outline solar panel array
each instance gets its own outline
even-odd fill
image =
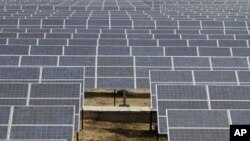
[[[75,110],[74,106],[68,106],[66,107],[62,106],[58,107],[52,106],[54,107],[44,106],[0,106],[1,116],[1,139],[32,139],[36,138],[41,139],[52,139],[56,137],[58,139],[62,139],[73,140],[74,124],[74,120],[75,120],[74,116]]]
[[[167,122],[174,120],[175,112],[171,109],[179,109],[184,111],[180,113],[187,117],[185,110],[194,110],[197,105],[203,105],[204,114],[218,115],[216,109],[231,110],[226,112],[228,116],[236,104],[242,105],[236,109],[244,109],[248,104],[239,100],[227,101],[228,90],[222,92],[226,95],[221,95],[221,99],[210,99],[213,97],[207,91],[217,85],[221,89],[229,89],[241,95],[242,91],[236,91],[235,88],[243,89],[242,85],[249,85],[250,81],[249,73],[250,65],[250,33],[249,2],[245,0],[172,0],[155,1],[147,0],[73,0],[69,1],[59,0],[22,0],[18,1],[12,0],[0,0],[0,105],[12,107],[26,105],[27,110],[33,106],[52,106],[66,105],[75,107],[75,113],[70,115],[75,118],[73,128],[79,132],[79,114],[83,104],[83,92],[85,88],[113,88],[146,89],[150,88],[152,109],[158,112],[158,117],[165,117],[158,120],[159,133],[169,133],[169,139],[174,141],[188,139],[193,141],[202,140],[194,134],[193,130],[175,130],[175,124],[182,121],[173,121],[168,131]],[[9,140],[20,139],[28,140],[45,139],[61,139],[72,140],[71,131],[66,133],[70,136],[60,137],[46,134],[47,126],[40,130],[44,137],[34,134],[36,136],[14,136],[10,130],[13,127],[9,124],[0,128],[0,130],[9,131],[0,138]],[[201,131],[202,135],[209,134],[214,136],[214,140],[223,140],[225,132],[228,128],[229,122],[223,131],[220,130],[218,135],[211,129]],[[219,111],[220,119],[224,121],[223,116],[226,111]],[[56,128],[58,124],[54,122],[55,127],[58,132],[64,129]],[[27,128],[27,132],[36,132],[36,129],[32,130]],[[185,93],[198,89],[196,93]],[[187,134],[191,134],[190,138],[183,137]],[[170,96],[168,91],[174,92]],[[168,115],[174,117],[168,119]],[[165,89],[160,89],[163,85]],[[185,127],[185,122],[181,127]],[[231,99],[235,98],[232,94]]]

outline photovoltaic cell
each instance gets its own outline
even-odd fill
[[[14,112],[12,122],[12,124],[21,124],[25,125],[34,124],[40,125],[38,124],[54,124],[52,125],[61,124],[71,124],[72,126],[74,119],[74,108],[72,107],[27,107],[14,107]]]
[[[229,139],[229,129],[170,129],[169,134],[169,141],[204,141],[228,141]]]
[[[27,97],[28,89],[28,85],[24,84],[0,84],[0,98],[20,98]]]
[[[0,119],[0,124],[6,124],[7,125],[9,121],[10,113],[10,107],[6,107],[2,106],[4,107],[0,107],[1,118]]]
[[[73,135],[73,127],[71,126],[64,126],[66,127],[58,126],[12,126],[12,130],[10,136],[11,139],[54,139],[55,137],[58,139],[67,139],[67,141],[72,141]]]
[[[39,69],[37,68],[16,68],[18,67],[13,68],[9,68],[1,67],[0,70],[0,79],[25,79],[23,80],[28,79],[39,79]]]
[[[97,87],[100,88],[131,88],[129,89],[134,88],[134,79],[132,78],[97,78]]]
[[[248,110],[230,110],[230,114],[233,126],[234,125],[249,125],[250,123],[250,119],[249,121],[250,115],[250,111]]]
[[[219,111],[201,110],[167,110],[167,112],[168,124],[169,128],[174,127],[198,127],[202,128],[202,127],[206,128],[213,127],[228,127],[229,125],[227,114],[227,112],[225,111]]]
[[[98,70],[97,72],[97,76],[100,77],[133,77],[134,74],[133,67],[98,67],[97,70]]]
[[[85,68],[77,67],[59,67],[61,68],[53,67],[46,67],[48,68],[43,68],[42,77],[42,79],[59,79],[63,80],[64,79],[83,79],[84,69]]]
[[[46,98],[67,98],[65,97],[72,98],[78,98],[80,94],[80,90],[81,86],[78,84],[32,84],[30,94],[31,98]]]
[[[157,85],[157,93],[158,99],[181,99],[185,100],[190,99],[195,99],[206,100],[207,98],[207,96],[206,87],[202,86],[194,86],[176,85]]]
[[[209,92],[211,101],[212,100],[250,100],[249,91],[250,91],[250,87],[246,86],[209,86]]]
[[[6,139],[7,135],[7,133],[8,127],[6,126],[0,126],[0,139]]]

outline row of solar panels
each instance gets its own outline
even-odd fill
[[[208,27],[225,28],[235,28],[248,29],[248,25],[250,25],[250,22],[242,21],[233,21],[229,19],[228,20],[230,21],[212,21],[213,19],[209,21],[192,21],[192,19],[189,21],[184,21],[176,20],[178,21],[168,20],[152,20],[149,18],[148,20],[144,19],[133,19],[129,20],[123,19],[124,20],[114,19],[91,19],[91,18],[86,20],[72,19],[21,19],[17,19],[17,17],[13,17],[16,19],[0,19],[0,26],[3,27],[20,26],[24,25],[29,25],[41,27],[52,26],[50,27],[76,26],[78,25],[92,27],[110,27],[108,26],[115,27],[139,27],[169,27],[176,28],[183,27],[196,28],[200,29]]]
[[[25,141],[32,140],[41,139],[53,141],[58,139],[70,141],[73,141],[74,136],[74,132],[78,132],[80,129],[80,112],[82,108],[83,104],[82,85],[79,83],[68,82],[66,83],[44,83],[40,84],[30,83],[18,83],[14,84],[10,83],[0,83],[0,111],[1,115],[0,122],[0,140],[4,141],[4,139],[9,140],[13,140],[17,139],[21,141]]]
[[[223,70],[213,71],[203,70],[199,70],[199,69],[195,71],[171,71],[170,69],[157,67],[137,67],[139,68],[131,67],[87,67],[86,69],[85,88],[127,88],[131,89],[142,88],[142,89],[149,88],[149,79],[147,76],[149,70],[158,70],[156,69],[166,70],[167,75],[157,76],[164,80],[155,82],[151,75],[150,83],[162,83],[191,84],[205,84],[203,83],[212,84],[221,84],[244,85],[248,85],[250,82],[250,72],[238,70],[238,71]],[[37,67],[31,66],[33,67],[0,67],[1,76],[0,79],[1,82],[37,82],[56,82],[60,83],[65,82],[76,82],[83,83],[84,79],[84,67]],[[152,99],[154,102],[154,98],[152,94]],[[135,75],[138,74],[138,76]]]
[[[81,25],[86,24],[86,19],[90,20],[90,21],[94,20],[107,22],[110,18],[110,20],[114,26],[116,21],[117,22],[126,22],[126,25],[132,25],[132,22],[136,21],[136,25],[138,25],[137,23],[141,20],[148,20],[151,24],[152,25],[153,24],[151,19],[158,21],[164,22],[165,21],[190,21],[190,22],[194,20],[201,21],[214,21],[212,20],[221,21],[231,22],[234,21],[249,21],[249,16],[243,14],[237,15],[239,14],[231,14],[229,17],[228,14],[227,14],[220,16],[216,14],[211,14],[208,16],[200,15],[200,14],[189,16],[184,17],[179,15],[173,15],[157,16],[152,15],[148,12],[144,14],[132,15],[134,14],[107,14],[103,15],[95,14],[97,15],[80,14],[82,13],[76,14],[60,14],[42,13],[38,13],[34,12],[34,14],[30,13],[20,13],[2,12],[0,15],[1,19],[18,19],[22,20],[26,19],[30,20],[45,19],[55,19],[60,20],[65,19],[66,25],[71,25],[73,20],[75,24]],[[197,24],[192,27],[198,27]],[[30,12],[32,11],[28,11],[26,12]],[[161,26],[163,26],[162,23]],[[83,20],[78,20],[81,19]]]
[[[79,128],[80,124],[80,110],[82,109],[83,105],[82,85],[75,83],[70,83],[66,82],[68,83],[47,83],[39,84],[31,83],[27,84],[23,83],[14,84],[8,83],[4,83],[0,84],[0,105],[3,106],[21,105],[26,106],[66,106],[64,105],[74,106],[75,111],[73,114],[69,115],[65,115],[65,116],[69,116],[73,115],[75,116],[74,120],[74,131],[77,132],[81,129]],[[41,119],[40,118],[41,122],[45,121],[46,123],[46,119]],[[29,118],[33,118],[31,114]],[[32,123],[35,124],[37,123]]]
[[[245,124],[245,125],[249,124],[250,111],[247,109],[245,110],[166,110],[166,114],[168,118],[166,120],[168,127],[168,141],[201,141],[199,140],[208,141],[228,141],[230,137],[229,135],[230,135],[229,125],[234,124],[234,125]]]
[[[2,16],[10,17],[14,17],[18,16],[22,17],[26,16],[30,18],[34,16],[34,18],[37,17],[42,16],[55,17],[66,17],[70,19],[73,19],[77,17],[82,17],[85,19],[84,17],[104,19],[109,18],[119,18],[123,19],[124,18],[141,19],[150,19],[150,17],[154,18],[155,19],[160,19],[165,20],[170,19],[175,20],[180,19],[185,20],[185,19],[189,20],[193,18],[195,19],[198,18],[202,18],[202,15],[205,16],[204,19],[213,19],[211,18],[220,19],[239,19],[237,20],[245,19],[249,16],[246,14],[249,10],[247,9],[242,8],[241,11],[234,10],[231,8],[226,9],[228,10],[224,10],[218,9],[221,7],[209,8],[205,7],[200,9],[210,10],[210,12],[208,11],[204,11],[194,8],[196,7],[192,7],[190,8],[194,10],[190,10],[183,9],[180,11],[173,9],[174,5],[171,9],[172,10],[160,11],[163,13],[148,11],[107,11],[109,10],[104,11],[102,10],[98,11],[94,11],[88,10],[89,11],[81,10],[0,10]],[[181,16],[180,12],[187,12]]]
[[[168,141],[202,141],[200,140],[209,141],[229,141],[229,125],[236,124],[249,124],[250,113],[248,110],[250,106],[249,95],[250,87],[243,83],[230,83],[231,80],[239,80],[239,75],[231,73],[226,76],[225,74],[212,72],[190,71],[154,71],[150,70],[150,81],[152,101],[152,106],[153,110],[157,110],[158,132],[161,134],[168,134]],[[228,4],[224,5],[226,2],[217,3],[216,6],[214,1],[211,5],[203,1],[164,1],[167,3],[162,4],[167,8],[180,13],[185,17],[197,14],[207,17],[210,11],[220,11],[218,8],[225,10],[225,12],[231,8],[232,11],[238,12],[240,8],[236,6],[236,3],[232,3],[232,7]],[[245,1],[246,7],[245,6],[246,11],[250,11],[247,7],[247,1]],[[223,7],[221,7],[220,3],[223,3]],[[245,85],[247,86],[235,86],[237,85]],[[201,13],[201,9],[205,11]],[[248,77],[248,74],[243,77]],[[174,3],[178,5],[171,5]]]
[[[247,6],[243,5],[237,5],[239,6],[231,5],[233,6],[222,5],[218,6],[214,5],[208,6],[198,6],[200,7],[190,5],[188,9],[184,7],[178,7],[178,5],[163,5],[169,8],[167,9],[162,9],[153,11],[151,10],[136,11],[128,10],[115,11],[111,10],[112,11],[106,10],[85,10],[84,8],[80,9],[70,9],[70,7],[67,8],[69,9],[53,9],[49,10],[43,9],[12,9],[8,7],[5,8],[7,9],[0,9],[2,13],[2,14],[6,14],[10,13],[14,15],[19,15],[25,14],[29,15],[33,14],[36,15],[43,14],[47,14],[51,13],[53,16],[60,15],[65,15],[69,14],[73,16],[80,15],[78,16],[90,15],[91,13],[91,17],[95,17],[103,15],[105,17],[108,15],[116,16],[117,15],[128,15],[135,16],[142,15],[143,17],[147,17],[144,15],[149,15],[155,17],[166,17],[171,16],[176,17],[174,16],[182,15],[180,12],[185,12],[183,11],[187,12],[183,14],[183,18],[187,18],[186,15],[195,16],[201,16],[201,15],[197,13],[205,14],[209,16],[215,16],[221,14],[223,18],[224,17],[225,17],[227,13],[229,18],[232,16],[238,17],[243,16],[249,16],[245,13],[249,10]],[[220,8],[224,7],[224,10]],[[60,8],[65,8],[63,7],[57,7]],[[158,13],[161,12],[163,13]]]
[[[250,52],[250,48],[235,47],[219,47],[221,48],[215,47],[175,47],[145,47],[135,46],[131,47],[123,46],[52,46],[54,47],[48,46],[38,46],[16,45],[0,45],[0,55],[14,55],[12,56],[20,55],[25,56],[29,55],[34,56],[40,55],[51,56],[58,56],[65,57],[75,55],[75,57],[90,57],[94,55],[105,56],[118,56],[122,55],[123,57],[134,56],[160,57],[164,56],[185,57],[210,57],[208,56],[215,57],[240,57],[249,56]]]
[[[0,33],[0,38],[12,38],[16,39],[20,38],[24,39],[25,38],[33,38],[52,39],[58,38],[65,39],[94,39],[113,39],[111,40],[118,39],[168,39],[178,39],[176,40],[185,39],[198,39],[202,40],[207,39],[205,40],[224,39],[229,39],[236,40],[249,39],[250,35],[247,34],[245,30],[226,30],[223,32],[227,35],[211,34],[182,34],[178,33],[174,34],[168,33],[164,34],[160,33],[113,33],[21,33],[9,32]],[[242,34],[239,33],[242,32]]]
[[[173,85],[161,84],[157,86],[157,96],[158,94],[157,102],[158,106],[157,110],[158,122],[158,129],[160,134],[168,134],[169,140],[172,141],[182,141],[181,138],[189,138],[192,140],[202,140],[204,134],[212,140],[223,140],[227,141],[229,134],[229,125],[235,124],[236,125],[242,124],[246,125],[250,123],[249,116],[250,118],[249,105],[250,107],[249,94],[249,86],[191,86],[183,85]],[[224,132],[220,133],[221,129],[228,129]],[[191,132],[195,129],[201,132]],[[219,134],[215,135],[216,130]],[[225,138],[221,138],[222,135]]]
[[[61,6],[46,3],[47,4],[35,4],[33,1],[31,5],[31,2],[23,3],[22,2],[22,6],[15,4],[17,3],[10,4],[12,3],[0,3],[0,5],[2,5],[1,9],[32,9],[47,10],[60,9],[66,10],[70,9],[77,10],[83,9],[94,10],[101,10],[99,9],[106,10],[134,10],[138,11],[145,10],[156,10],[156,8],[152,8],[156,5],[162,4],[177,5],[181,5],[185,4],[201,6],[206,5],[231,5],[235,4],[242,5],[247,4],[247,1],[243,2],[235,1],[227,2],[229,1],[209,1],[203,2],[199,1],[195,2],[185,1],[172,2],[168,1],[156,1],[148,2],[148,1],[143,3],[141,2],[131,2],[131,0],[127,2],[117,0],[119,1],[115,1],[105,2],[101,1],[99,2],[95,2],[95,1],[90,4],[87,4],[90,2],[83,4],[78,1],[67,5],[61,3],[60,2]],[[147,5],[143,4],[146,3]]]
[[[95,11],[89,10],[85,11],[84,9],[80,10],[1,10],[0,8],[1,14],[2,16],[11,17],[20,16],[35,17],[43,16],[54,17],[66,17],[71,19],[72,18],[73,19],[79,16],[79,17],[83,17],[85,19],[84,17],[105,19],[110,17],[117,18],[125,18],[129,17],[135,19],[150,19],[151,17],[155,19],[160,19],[164,20],[164,18],[166,18],[165,20],[170,19],[174,20],[175,19],[185,20],[186,19],[190,20],[191,19],[202,18],[202,15],[206,17],[203,18],[212,19],[212,18],[219,19],[231,19],[235,18],[239,20],[244,19],[249,16],[247,15],[248,9],[246,8],[240,8],[239,7],[240,11],[234,10],[235,9],[229,7],[228,9],[222,10],[218,8],[223,8],[221,7],[203,7],[200,9],[195,8],[197,7],[190,7],[190,9],[184,9],[179,10],[180,8],[174,6],[170,7],[170,5],[167,10],[165,10],[159,11],[163,13],[152,11],[115,11],[103,10]],[[186,12],[187,13],[179,14],[182,12]],[[204,11],[200,10],[202,9],[206,10]],[[178,8],[178,10],[175,9]],[[210,10],[210,12],[207,11]]]
[[[188,47],[195,46],[216,47],[249,47],[250,41],[250,40],[245,39],[237,40],[229,40],[224,39],[214,40],[192,40],[194,39],[187,40],[181,39],[183,40],[169,39],[170,40],[162,39],[131,39],[133,38],[127,39],[89,39],[85,38],[79,39],[60,39],[56,38],[50,39],[22,38],[0,38],[0,44],[5,45],[49,45],[47,46],[56,45],[86,45],[90,45],[94,46],[99,45],[122,46],[166,46],[171,47],[176,46],[176,47],[180,46],[184,47],[184,46]]]
[[[74,114],[75,110],[74,106],[17,106],[0,106],[1,117],[0,122],[0,139],[14,140],[17,139],[31,139],[29,140],[38,139],[64,139],[68,141],[73,141],[73,137],[75,120]]]
[[[157,84],[177,84],[196,85],[249,85],[249,83],[245,83],[249,76],[249,71],[242,72],[240,71],[197,71],[199,70],[191,71],[157,71],[151,70],[150,73],[150,77],[151,101],[152,109],[156,111],[157,105],[157,101],[156,99],[157,95],[156,88],[155,88]]]
[[[249,30],[233,29],[218,29],[214,28],[206,29],[102,29],[94,28],[90,29],[78,28],[64,28],[66,29],[60,28],[11,28],[1,28],[0,32],[3,33],[20,33],[18,34],[27,33],[34,33],[32,34],[45,33],[49,34],[56,33],[66,33],[85,34],[95,34],[99,33],[108,34],[146,34],[146,35],[151,34],[164,34],[162,35],[169,34],[178,34],[183,35],[181,34],[202,35],[207,35],[205,34],[212,35],[223,35],[236,34],[243,35],[248,34]]]
[[[108,56],[76,56],[18,56],[12,56],[9,55],[5,56],[0,56],[0,61],[1,59],[0,66],[24,67],[33,66],[40,67],[44,66],[44,67],[48,66],[57,67],[57,66],[64,67],[81,67],[85,66],[86,68],[91,67],[118,67],[116,68],[122,67],[126,68],[127,67],[137,67],[135,68],[144,67],[153,67],[166,68],[174,70],[185,69],[192,69],[217,70],[223,69],[240,70],[248,70],[250,67],[249,65],[250,59],[249,57],[217,57],[219,56],[214,57],[208,56],[210,57],[179,57],[173,56],[169,57],[165,57],[147,56],[148,57],[140,56],[141,57],[135,56],[114,57]],[[89,74],[85,75],[88,76]]]

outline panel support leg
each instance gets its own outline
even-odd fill
[[[116,106],[116,89],[114,89],[114,106]]]
[[[79,141],[79,134],[80,133],[76,132],[76,140]]]
[[[152,131],[152,119],[153,113],[154,112],[150,111],[149,116],[149,131]]]
[[[81,111],[81,123],[82,129],[81,127],[82,131],[84,127],[84,116],[83,118],[84,114],[83,109]]]

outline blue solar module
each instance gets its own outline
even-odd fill
[[[8,127],[6,126],[0,126],[0,139],[6,139],[7,135],[7,133]]]
[[[27,97],[28,89],[28,85],[24,84],[0,84],[0,98],[23,98]]]
[[[215,141],[213,140],[220,141],[228,141],[229,139],[229,129],[170,129],[169,134],[169,141],[201,141],[199,140],[208,141]],[[196,136],[199,135],[201,136]]]
[[[10,79],[18,80],[22,79],[23,80],[35,80],[39,79],[39,68],[19,68],[15,67],[11,68],[7,68],[1,67],[0,70],[0,79],[7,79],[12,80]]]
[[[7,120],[3,124],[6,124],[6,126],[0,126],[1,134],[0,139],[56,139],[66,139],[69,141],[73,140],[74,118],[74,110],[75,110],[73,106],[59,106],[55,107],[45,106],[12,106],[10,107],[6,106],[2,106],[0,109],[3,114],[9,116],[4,116],[4,120]],[[7,132],[7,128],[10,128],[11,130]],[[1,125],[2,123],[3,120],[1,120]]]
[[[45,79],[51,80],[55,79],[56,80],[72,79],[82,79],[83,81],[84,75],[84,68],[82,67],[59,67],[61,68],[57,67],[45,67],[47,68],[43,68],[42,76],[42,80],[43,79],[47,80]]]
[[[43,124],[72,124],[74,120],[74,113],[74,109],[71,107],[65,107],[61,108],[55,107],[28,107],[30,108],[24,107],[15,107],[13,116],[12,123],[13,124],[18,125],[16,124],[21,124],[25,125],[30,124],[38,124],[36,125]]]
[[[17,56],[0,56],[0,65],[18,65],[19,61],[19,57]]]
[[[72,141],[73,135],[72,136],[73,132],[72,133],[73,128],[68,126],[63,127],[61,126],[14,126],[13,125],[12,130],[10,137],[12,139],[52,139],[56,138],[61,139],[67,139],[67,141]],[[45,131],[47,132],[42,132]]]
[[[23,56],[22,58],[21,65],[37,66],[56,66],[57,64],[57,57],[48,56],[44,57],[46,56]]]
[[[1,116],[0,123],[1,124],[6,124],[7,125],[9,121],[10,111],[10,107],[0,107]]]
[[[1,0],[0,5],[0,83],[0,105],[11,106],[18,106],[8,109],[0,109],[1,113],[7,113],[0,117],[0,139],[11,140],[19,139],[34,141],[41,140],[50,141],[59,139],[69,141],[73,140],[73,131],[79,131],[80,111],[83,105],[83,96],[84,88],[127,89],[150,89],[151,97],[151,107],[153,111],[157,111],[159,134],[168,134],[168,141],[229,141],[229,124],[233,123],[240,124],[248,124],[250,103],[249,91],[250,77],[249,71],[250,67],[249,17],[246,13],[250,10],[248,0],[233,1],[209,0],[211,1],[189,0],[142,1],[132,0],[125,1],[107,0],[103,1],[89,0],[64,1],[60,0],[35,0],[31,2],[26,0],[12,1]],[[55,110],[60,105],[71,105],[75,107],[75,112]],[[33,106],[45,106],[50,104],[51,108],[39,108],[34,111]],[[12,120],[6,120],[11,114],[15,115]],[[38,113],[44,113],[44,115],[38,116]],[[70,121],[75,122],[69,125]],[[70,113],[71,117],[65,113]]]

